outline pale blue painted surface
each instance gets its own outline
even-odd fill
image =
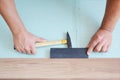
[[[68,30],[70,34],[72,39],[73,47],[86,47],[89,42],[90,39],[95,32],[96,32],[100,25],[103,17],[105,8],[106,0],[16,0],[16,4],[19,14],[23,21],[27,29],[32,33],[38,36],[43,37],[51,41],[52,40],[59,40],[65,38],[66,35],[65,35]],[[47,47],[37,48],[37,52],[39,52],[35,55],[29,55],[21,54],[13,50],[13,42],[11,33],[7,25],[0,15],[0,28],[1,26],[0,33],[0,58],[49,58],[49,54],[50,48],[57,47],[66,47],[65,45],[51,46]],[[120,58],[120,52],[119,48],[120,40],[120,33],[119,35],[120,27],[120,21],[119,21],[116,26],[116,28],[113,34],[113,42],[110,51],[107,53],[99,54],[101,53],[93,53],[88,57],[91,58]]]

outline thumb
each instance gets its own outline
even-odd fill
[[[46,42],[47,40],[42,38],[38,38],[37,37],[36,42]]]

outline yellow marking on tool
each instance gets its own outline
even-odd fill
[[[61,44],[66,44],[67,42],[68,41],[64,39],[60,41],[63,43]]]

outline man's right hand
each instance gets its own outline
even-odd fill
[[[14,46],[17,51],[22,53],[31,54],[35,54],[36,53],[36,49],[35,44],[37,42],[45,42],[46,40],[42,38],[37,37],[34,35],[28,32],[21,32],[21,33],[13,35],[14,42]]]

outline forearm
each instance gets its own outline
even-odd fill
[[[22,22],[16,10],[16,9],[15,5],[14,0],[0,0],[0,8],[1,14],[6,21],[9,27],[13,34],[14,35],[20,33],[22,31],[26,31],[26,30],[23,23]]]
[[[107,0],[107,2],[105,14],[102,22],[101,29],[103,29],[107,30],[111,32],[113,31],[115,26],[117,22],[120,17],[120,0]]]

